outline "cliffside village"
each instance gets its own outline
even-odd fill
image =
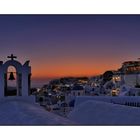
[[[91,77],[67,77],[53,80],[48,83],[50,84],[45,85],[41,88],[38,88],[34,93],[36,97],[36,102],[39,102],[41,106],[43,106],[49,111],[54,111],[62,109],[62,112],[66,113],[68,110],[68,112],[74,107],[75,99],[76,97],[81,96],[121,96],[140,96],[140,61],[128,61],[123,63],[121,67],[117,70],[109,70],[100,75],[95,76]]]

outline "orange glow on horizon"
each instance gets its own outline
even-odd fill
[[[70,66],[56,67],[52,68],[48,66],[49,67],[45,67],[41,69],[37,68],[33,68],[32,71],[32,78],[39,79],[51,78],[62,77],[67,77],[71,76],[73,77],[88,76],[88,77],[102,74],[107,70],[117,70],[119,68],[117,64],[116,66],[112,68],[110,65],[108,66],[109,65],[102,67],[95,66],[97,67],[89,66],[83,66],[77,65],[77,67],[75,63],[75,66],[72,67]]]
[[[120,68],[121,66],[122,60],[119,60],[112,56],[109,57],[104,57],[98,56],[98,58],[86,57],[71,56],[71,54],[67,54],[67,56],[57,57],[53,56],[52,58],[45,58],[45,56],[42,56],[31,60],[32,74],[32,78],[43,79],[47,78],[64,77],[73,76],[71,77],[89,76],[89,77],[91,76],[103,74],[105,71],[110,70],[116,70]],[[109,58],[111,57],[111,59]]]

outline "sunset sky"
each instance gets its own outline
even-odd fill
[[[19,61],[23,63],[27,60],[31,60],[32,72],[32,77],[35,78],[57,77],[66,76],[90,76],[102,73],[107,70],[111,70],[120,68],[122,62],[129,60],[137,60],[140,56],[140,16],[136,16],[110,15],[107,16],[103,15],[41,15],[18,15],[8,16],[0,15],[0,59],[5,62],[7,59],[6,57],[12,53],[17,56]]]

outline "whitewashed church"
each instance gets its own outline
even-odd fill
[[[7,62],[0,61],[0,98],[2,98],[8,96],[28,96],[30,95],[31,81],[31,66],[29,66],[29,62],[31,61],[26,61],[23,65],[18,61],[15,60],[17,57],[12,54],[11,55],[11,56],[6,57],[11,60],[5,61]],[[8,90],[13,88],[10,87],[9,89],[8,84],[9,81],[15,82],[15,85],[14,90]],[[15,70],[14,72],[13,69],[9,71],[9,67],[11,67],[12,66]]]

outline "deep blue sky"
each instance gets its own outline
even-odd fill
[[[40,77],[69,76],[92,75],[102,73],[106,70],[112,69],[116,69],[120,67],[123,61],[131,60],[135,60],[139,57],[140,47],[140,16],[136,15],[81,15],[17,15],[11,15],[7,16],[2,14],[0,17],[0,52],[1,60],[5,60],[7,55],[13,53],[18,56],[19,60],[23,62],[27,59],[31,60],[32,69],[33,77]]]

